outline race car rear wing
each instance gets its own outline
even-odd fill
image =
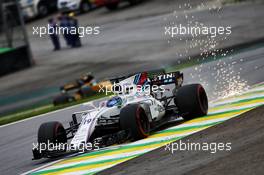
[[[161,74],[157,74],[151,77],[149,77],[149,78],[151,85],[155,85],[159,86],[162,85],[175,84],[177,86],[181,86],[183,82],[183,73],[182,73],[178,71],[174,72],[172,72]]]
[[[107,79],[112,83],[117,83],[121,82],[121,81],[126,79],[137,74],[146,73],[147,73],[147,75],[151,77],[155,75],[164,74],[165,74],[165,70],[163,69],[157,69],[155,70],[151,70],[143,72],[139,72],[130,74],[123,76],[111,77]]]
[[[124,76],[117,77],[110,79],[111,83],[119,83],[124,80],[129,78],[130,77],[135,76],[134,84],[138,84],[142,85],[147,79],[150,85],[156,85],[158,86],[163,85],[174,84],[177,86],[181,86],[183,82],[183,73],[179,72],[180,71],[166,73],[164,69],[158,69],[160,70],[155,70],[144,72],[132,74]]]

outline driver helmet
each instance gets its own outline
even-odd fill
[[[109,107],[118,106],[122,104],[122,98],[118,96],[114,96],[116,97],[113,97],[107,101],[106,106]]]

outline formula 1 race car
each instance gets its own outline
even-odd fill
[[[72,120],[69,128],[65,129],[61,123],[56,121],[41,124],[38,133],[38,143],[41,145],[49,143],[68,145],[66,141],[70,140],[70,146],[73,150],[77,150],[89,143],[95,144],[100,148],[109,146],[115,144],[119,144],[129,140],[134,141],[148,137],[150,133],[167,124],[173,122],[181,117],[186,120],[207,115],[208,109],[208,102],[207,95],[204,88],[199,84],[182,85],[183,81],[183,74],[179,72],[171,72],[152,75],[145,73],[139,73],[123,80],[116,84],[113,84],[112,89],[116,95],[107,100],[101,102],[98,107],[94,107],[86,111],[82,111],[72,114]],[[39,159],[45,157],[54,157],[65,153],[69,150],[64,147],[58,151],[58,149],[52,150],[44,149],[40,152],[38,148],[33,148],[33,159]]]
[[[102,81],[98,83],[95,80],[94,76],[89,73],[88,73],[86,74],[85,74],[78,79],[72,82],[66,84],[60,87],[60,91],[61,93],[55,97],[54,96],[53,102],[54,106],[55,106],[79,100],[83,98],[92,96],[96,94],[99,90],[101,85],[102,86],[106,87],[107,86],[111,86],[111,82],[107,80],[106,81]]]

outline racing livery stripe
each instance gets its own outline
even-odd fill
[[[93,152],[87,153],[74,157],[66,159],[45,168],[32,173],[33,174],[65,174],[69,175],[84,174],[93,174],[139,156],[145,153],[180,139],[189,135],[195,133],[223,122],[229,119],[240,115],[259,106],[264,104],[264,85],[260,84],[251,89],[244,93],[240,96],[232,97],[223,100],[215,101],[210,107],[209,114],[206,116],[198,118],[188,121],[179,121],[179,125],[174,126],[162,131],[155,132],[150,136],[148,138],[131,143],[121,144],[123,145],[112,146],[106,149]]]

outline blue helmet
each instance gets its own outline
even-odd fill
[[[122,98],[118,96],[116,96],[112,98],[107,101],[106,106],[109,107],[117,106],[122,104]]]

